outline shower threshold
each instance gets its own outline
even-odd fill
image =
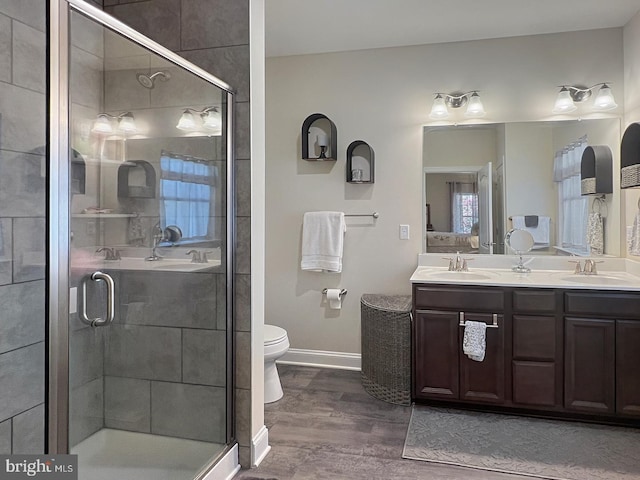
[[[187,439],[110,429],[102,429],[81,442],[71,449],[71,453],[78,455],[79,480],[192,480],[204,465],[213,457],[223,450],[225,445]]]

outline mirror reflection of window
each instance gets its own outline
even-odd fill
[[[452,223],[452,232],[457,233],[471,234],[474,225],[478,223],[478,197],[476,183],[471,183],[449,182],[449,186],[452,193],[451,197]]]
[[[161,157],[160,206],[161,228],[165,228],[169,225],[178,225],[183,232],[183,241],[196,241],[215,237],[214,222],[211,222],[212,201],[215,197],[215,180],[218,174],[217,168],[205,160],[163,151]]]

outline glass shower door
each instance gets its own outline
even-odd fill
[[[69,19],[69,208],[70,212],[69,273],[70,301],[68,327],[68,450],[78,455],[80,479],[178,480],[195,478],[233,439],[231,415],[231,340],[229,295],[229,220],[230,130],[230,92],[209,82],[197,69],[191,70],[154,51],[150,42],[142,45],[73,9]]]

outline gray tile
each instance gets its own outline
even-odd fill
[[[70,332],[69,349],[69,368],[70,384],[72,388],[76,387],[102,377],[103,373],[104,343],[105,329],[101,328],[85,328],[80,330],[73,330]]]
[[[14,282],[25,282],[35,280],[43,279],[45,275],[45,241],[46,235],[44,218],[15,218],[13,226],[14,241],[13,244],[14,272],[13,274]]]
[[[0,354],[39,342],[44,341],[45,329],[45,286],[43,280],[18,284],[0,286],[0,304],[2,308],[2,321],[0,321]]]
[[[236,235],[235,272],[239,274],[250,274],[251,270],[251,234],[251,217],[238,217],[236,220],[237,228]]]
[[[235,389],[235,395],[236,401],[235,405],[236,409],[236,437],[240,445],[251,445],[252,436],[251,427],[251,390],[245,389]]]
[[[43,32],[46,30],[46,3],[41,0],[0,0],[0,12],[6,15],[29,25]]]
[[[72,46],[70,57],[70,101],[84,106],[99,109],[103,98],[103,80],[104,74],[103,62],[102,58]]]
[[[225,47],[195,50],[188,50],[177,52],[183,57],[204,69],[229,84],[237,93],[235,100],[239,102],[248,102],[250,98],[250,74],[249,46],[244,46]],[[249,158],[247,157],[240,157],[238,154],[238,158]]]
[[[104,76],[105,86],[105,110],[111,112],[115,115],[127,111],[137,109],[149,108],[150,104],[150,91],[142,86],[137,80],[137,74],[140,70],[116,70],[112,71],[106,71]]]
[[[218,386],[224,387],[226,383],[226,332],[215,330],[183,329],[183,382],[196,384]]]
[[[0,395],[0,420],[4,420],[44,402],[44,372],[45,368],[44,353],[44,343],[39,343],[34,345],[9,352],[0,355],[0,384],[2,388]]]
[[[80,14],[74,12],[71,17],[70,34],[71,32],[71,45],[78,47],[98,57],[104,57],[103,27],[99,24]]]
[[[12,424],[11,426],[12,421],[10,419],[0,422],[0,455],[7,455],[11,454],[12,439],[11,436]]]
[[[10,83],[12,76],[11,66],[12,62],[12,32],[11,27],[12,23],[10,18],[0,14],[0,81]]]
[[[238,160],[235,162],[236,170],[236,175],[235,179],[236,183],[236,216],[251,216],[251,164],[250,160]]]
[[[13,454],[43,454],[45,441],[44,408],[44,403],[13,418]]]
[[[221,90],[202,79],[185,70],[176,68],[162,68],[160,69],[153,69],[146,73],[153,73],[160,70],[170,73],[171,77],[168,81],[156,81],[154,88],[149,91],[151,98],[151,107],[162,107],[177,106],[181,107],[188,106],[198,107],[200,110],[208,106],[221,106]]]
[[[105,427],[141,432],[150,432],[151,424],[151,392],[150,381],[120,377],[106,376],[105,381]]]
[[[105,375],[124,376],[134,378],[173,381],[181,381],[181,329],[159,327],[120,325],[112,324],[109,328],[105,356]]]
[[[182,49],[198,49],[249,44],[249,0],[190,0],[182,3],[182,17],[181,21],[182,27]]]
[[[236,388],[251,389],[251,362],[246,360],[251,356],[251,332],[235,332],[236,346],[235,356],[236,372]]]
[[[46,127],[45,123],[46,115],[46,99],[43,94],[5,83],[0,83],[0,131],[0,150],[10,150],[14,151],[44,154],[45,147]]]
[[[144,325],[186,327],[210,329],[216,329],[216,317],[211,313],[216,312],[217,293],[216,282],[217,275],[208,273],[196,274],[172,272],[145,272],[143,273],[130,273],[122,277],[120,284],[120,295],[122,306],[120,322],[130,325]]]
[[[105,11],[122,21],[141,33],[147,36],[169,49],[175,51],[179,50],[180,46],[180,16],[181,0],[156,0],[151,1],[131,3],[120,5],[105,7]]]
[[[247,332],[251,331],[251,275],[243,274],[239,274],[234,276],[235,281],[234,300],[235,330]]]
[[[0,218],[0,285],[8,284],[12,282],[13,259],[12,240],[12,220],[9,218]],[[0,193],[2,188],[0,184]]]
[[[250,131],[250,103],[246,101],[236,103],[236,127],[234,143],[235,143],[236,154],[236,158],[241,159],[250,159],[251,144]]]
[[[152,382],[152,433],[162,435],[221,443],[225,443],[226,433],[226,397],[224,388],[159,382]]]
[[[46,82],[46,41],[45,34],[33,28],[18,22],[13,22],[13,83],[22,87],[44,93]]]
[[[0,150],[0,216],[4,217],[35,216],[45,216],[46,179],[41,173],[43,164],[46,160],[44,156]]]
[[[104,427],[103,409],[103,380],[100,378],[72,390],[70,394],[70,416],[69,439],[70,446],[73,447],[86,438]]]

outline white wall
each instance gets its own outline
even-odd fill
[[[625,110],[624,121],[625,127],[634,122],[640,122],[640,12],[623,28],[624,48],[624,84],[625,88],[624,93]],[[626,189],[622,192],[624,206],[623,213],[623,227],[622,241],[624,244],[625,240],[624,230],[626,226],[632,226],[639,209],[640,193],[640,189]],[[622,251],[626,251],[625,247]]]
[[[488,115],[483,121],[495,123],[560,119],[550,114],[559,84],[576,83],[591,85],[605,80],[612,83],[622,105],[622,29],[604,30],[315,55],[267,58],[266,254],[266,302],[265,321],[287,328],[293,348],[353,352],[360,352],[360,314],[359,299],[362,293],[410,293],[409,278],[416,265],[416,256],[421,250],[422,204],[422,129],[430,123],[428,117],[434,92],[479,89]],[[381,212],[378,221],[348,219],[342,275],[302,272],[299,267],[302,213],[313,210],[338,210],[350,213]],[[309,162],[300,159],[300,128],[305,118],[316,111],[327,115],[338,125],[338,162]],[[367,141],[375,149],[376,167],[374,186],[345,184],[345,149],[355,138]],[[327,310],[320,291],[325,287],[341,287],[349,290],[341,311]],[[398,224],[411,224],[411,241],[398,240]],[[621,115],[621,106],[610,115]],[[580,109],[576,115],[591,116]]]

